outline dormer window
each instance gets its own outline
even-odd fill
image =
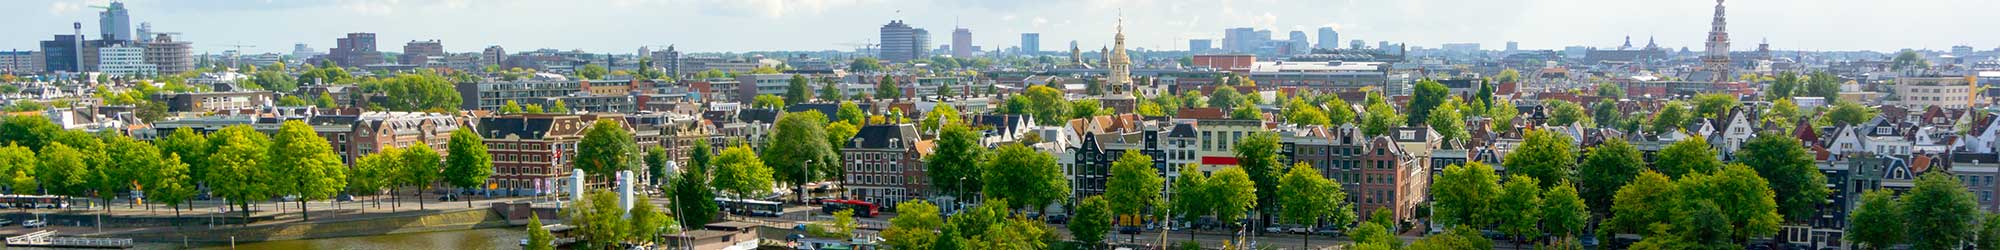
[[[1891,128],[1887,127],[1880,127],[1876,128],[1876,134],[1891,134]]]

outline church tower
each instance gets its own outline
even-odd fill
[[[1702,59],[1705,70],[1715,73],[1714,82],[1719,83],[1732,78],[1732,70],[1730,54],[1730,43],[1726,28],[1724,0],[1718,0],[1712,22],[1712,29],[1708,36],[1705,53]]]
[[[1130,76],[1130,68],[1131,60],[1126,52],[1125,41],[1125,36],[1122,31],[1122,16],[1119,21],[1116,33],[1114,39],[1114,44],[1107,62],[1108,68],[1107,84],[1114,95],[1129,95],[1132,87],[1132,82]]]

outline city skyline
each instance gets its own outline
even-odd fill
[[[879,43],[874,32],[881,24],[897,19],[938,33],[933,44],[949,44],[943,33],[961,26],[976,34],[972,44],[990,51],[1018,46],[1020,33],[1042,33],[1043,48],[1056,48],[1073,39],[1086,47],[1111,46],[1110,32],[1120,13],[1133,22],[1127,27],[1133,49],[1185,50],[1189,39],[1220,39],[1225,28],[1246,27],[1271,30],[1277,41],[1293,30],[1316,34],[1319,27],[1335,27],[1343,40],[1388,41],[1433,49],[1443,43],[1479,43],[1492,50],[1517,40],[1523,49],[1559,49],[1565,46],[1616,47],[1627,35],[1638,41],[1652,37],[1665,47],[1701,49],[1713,1],[1677,1],[1670,3],[1562,0],[1513,2],[1467,1],[1330,2],[1258,0],[1199,2],[1151,0],[1033,1],[752,0],[748,1],[677,0],[618,0],[571,2],[516,0],[486,1],[440,0],[363,0],[316,2],[244,0],[201,0],[195,1],[125,0],[133,27],[150,22],[156,32],[181,32],[197,52],[218,53],[238,43],[258,46],[246,51],[286,53],[297,42],[322,50],[346,32],[379,33],[382,44],[441,39],[448,52],[473,52],[492,44],[519,49],[550,48],[606,52],[627,51],[642,46],[676,45],[686,52],[718,52],[820,50],[851,51],[857,43]],[[1891,51],[1906,48],[1941,50],[1965,44],[1982,50],[2000,46],[2000,34],[1966,32],[1983,25],[1978,10],[2000,8],[2000,2],[1961,0],[1926,0],[1892,3],[1857,0],[1822,1],[1730,1],[1731,15],[1732,50],[1752,50],[1761,39],[1782,50]],[[6,34],[0,49],[34,49],[34,42],[71,32],[70,22],[84,22],[86,30],[97,30],[97,5],[108,5],[108,0],[32,0],[0,3],[23,14],[0,18],[21,25]],[[1961,20],[1957,22],[1884,22],[1884,20]],[[769,27],[752,30],[728,22]]]

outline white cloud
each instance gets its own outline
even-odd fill
[[[340,6],[343,8],[361,15],[385,15],[392,14],[401,2],[401,0],[347,0],[341,2]]]

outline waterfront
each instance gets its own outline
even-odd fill
[[[519,240],[525,238],[525,232],[516,228],[489,228],[481,229],[401,234],[298,240],[287,240],[238,244],[234,249],[243,250],[365,250],[388,249],[519,249]],[[198,249],[230,249],[228,245],[206,246]],[[146,245],[150,249],[170,249],[178,246]]]

